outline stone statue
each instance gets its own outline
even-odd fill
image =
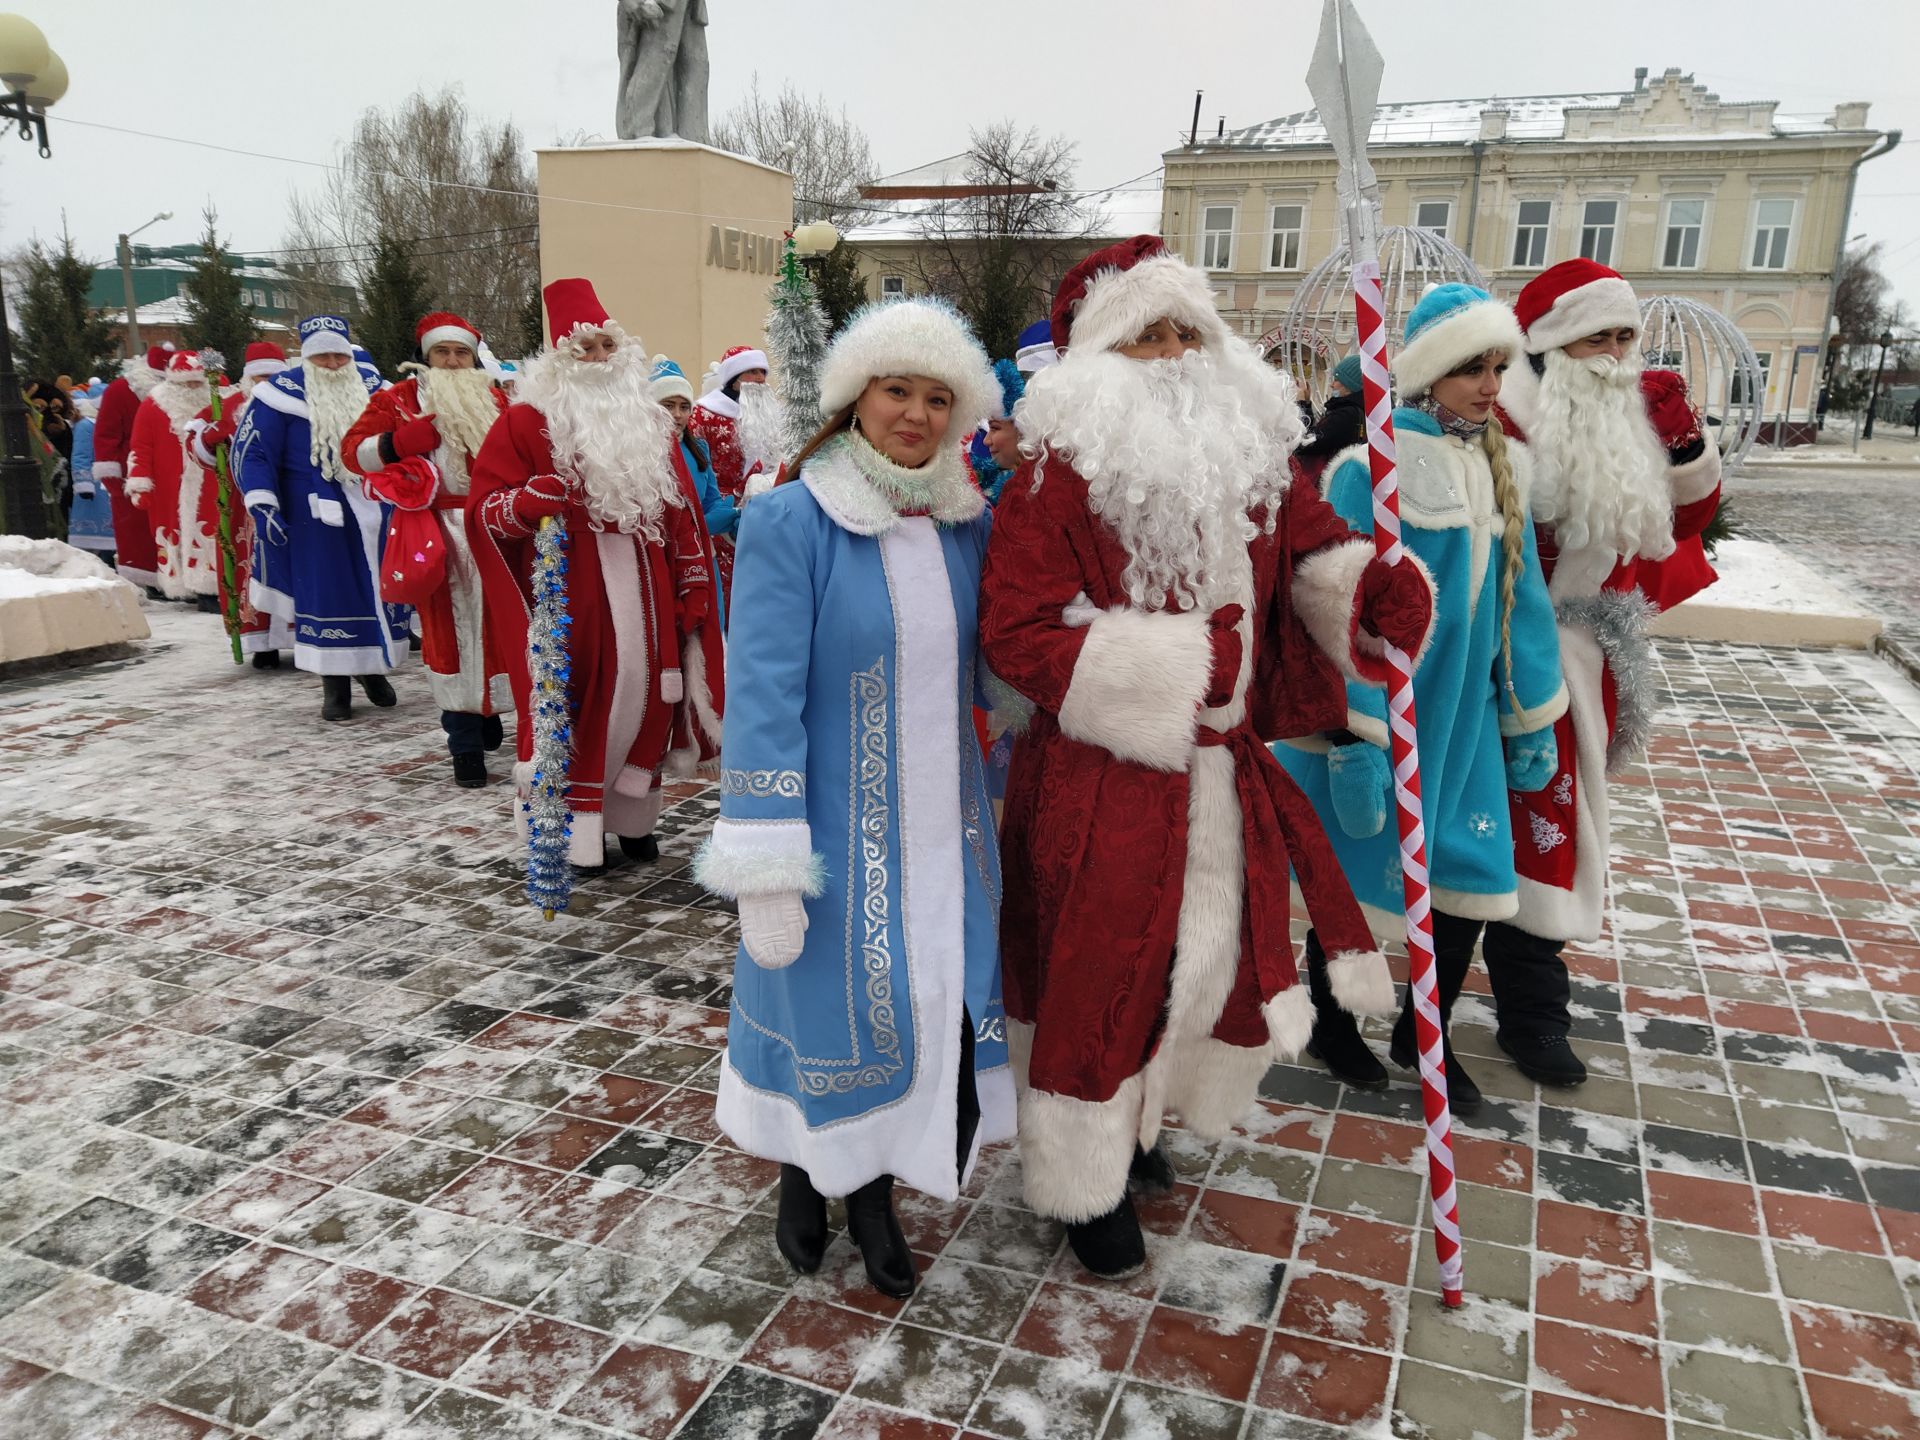
[[[618,0],[617,26],[620,75],[615,128],[620,139],[676,136],[703,144],[708,142],[708,56],[706,30],[708,19],[706,0]]]

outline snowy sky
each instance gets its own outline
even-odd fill
[[[0,248],[59,231],[62,209],[82,250],[105,259],[117,233],[169,208],[176,216],[140,237],[161,244],[195,239],[209,196],[238,249],[270,249],[282,243],[287,194],[314,181],[316,170],[82,126],[79,121],[271,153],[297,161],[325,161],[362,109],[456,79],[478,115],[511,115],[535,145],[583,131],[612,138],[615,73],[612,0],[401,0],[316,0],[238,5],[199,0],[0,0],[39,23],[71,68],[73,85],[54,115],[54,159],[44,162],[22,143],[0,143]],[[1187,131],[1195,88],[1205,89],[1202,127],[1246,125],[1310,106],[1303,79],[1320,0],[1262,0],[1175,7],[1158,0],[782,0],[710,0],[715,115],[745,92],[756,70],[769,90],[790,79],[841,104],[869,132],[882,171],[907,168],[964,148],[969,126],[1012,114],[1078,140],[1082,186],[1112,185],[1145,172]],[[1837,100],[1870,99],[1872,124],[1909,130],[1900,150],[1863,168],[1851,230],[1885,239],[1900,295],[1920,311],[1920,6],[1872,0],[1746,0],[1745,4],[1618,0],[1603,9],[1556,0],[1359,1],[1386,58],[1383,101],[1629,88],[1634,66],[1686,68],[1728,99],[1778,99],[1785,111],[1826,113]]]

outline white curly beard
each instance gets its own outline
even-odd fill
[[[1014,416],[1027,454],[1054,450],[1088,482],[1091,508],[1112,529],[1130,559],[1122,577],[1135,606],[1184,610],[1227,603],[1245,582],[1248,544],[1274,520],[1289,483],[1288,457],[1304,434],[1290,376],[1261,362],[1241,342],[1231,340],[1215,349],[1190,352],[1179,360],[1138,361],[1113,352],[1067,353],[1061,363],[1032,375]],[[1045,458],[1036,469],[1036,483],[1044,483]]]
[[[331,370],[303,361],[303,385],[310,430],[309,458],[327,479],[344,484],[358,479],[341,461],[341,447],[347,433],[365,409],[369,398],[364,379],[355,363]]]
[[[739,388],[739,413],[736,432],[745,466],[749,471],[757,461],[768,475],[775,473],[784,457],[784,447],[787,431],[786,407],[772,386],[761,384],[742,384]]]
[[[1557,349],[1547,352],[1538,388],[1537,410],[1526,430],[1534,471],[1529,501],[1534,521],[1552,528],[1560,551],[1599,548],[1626,557],[1666,558],[1675,551],[1667,457],[1647,417],[1638,381],[1645,362],[1637,351],[1618,361],[1606,354],[1576,359]]]
[[[555,464],[580,479],[590,515],[606,527],[640,535],[656,543],[661,539],[660,521],[666,507],[686,504],[669,453],[675,436],[668,413],[651,399],[649,361],[644,347],[610,324],[606,330],[620,343],[604,363],[580,360],[570,343],[563,343],[529,363],[516,389],[515,403],[531,406],[543,417]]]
[[[184,437],[187,425],[211,401],[211,387],[205,379],[196,377],[193,381],[175,381],[170,379],[154,387],[148,396],[167,416],[175,437]]]
[[[452,494],[467,494],[469,486],[468,457],[476,455],[499,414],[492,377],[483,369],[436,369],[428,367],[418,371],[418,391],[422,410],[435,416],[435,426],[443,442],[441,456],[443,480]]]

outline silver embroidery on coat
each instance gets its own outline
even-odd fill
[[[724,769],[721,775],[721,792],[723,796],[739,796],[757,798],[803,799],[805,795],[805,775],[798,770],[752,770]]]

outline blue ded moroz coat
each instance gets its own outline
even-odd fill
[[[1433,908],[1464,919],[1501,920],[1515,915],[1518,902],[1502,737],[1548,730],[1568,707],[1559,661],[1557,626],[1528,520],[1511,620],[1512,672],[1509,676],[1501,645],[1503,518],[1482,444],[1445,435],[1427,414],[1411,407],[1394,410],[1403,541],[1433,577],[1436,597],[1432,635],[1414,675],[1422,795]],[[1390,796],[1383,830],[1369,839],[1356,839],[1344,831],[1332,808],[1325,741],[1296,741],[1274,745],[1274,753],[1322,815],[1344,871],[1377,933],[1402,934],[1404,914],[1398,831]],[[1366,450],[1362,446],[1337,456],[1323,480],[1327,501],[1356,529],[1372,533],[1372,482]],[[1349,729],[1365,742],[1389,746],[1385,688],[1349,682]],[[1526,496],[1532,468],[1524,446],[1509,438],[1507,448],[1520,494]]]
[[[262,504],[277,505],[288,539],[274,545],[257,524],[250,598],[255,608],[293,626],[295,663],[300,669],[325,675],[382,674],[408,659],[408,608],[382,602],[377,581],[381,547],[391,508],[368,496],[356,476],[342,464],[338,480],[328,478],[310,457],[311,434],[304,395],[305,365],[300,363],[255,385],[233,445],[235,475],[250,510]],[[356,356],[357,371],[371,395],[385,384],[370,361]]]
[[[802,955],[785,969],[762,969],[741,948],[716,1116],[742,1150],[803,1167],[822,1194],[844,1195],[885,1173],[929,1194],[954,1199],[962,1182],[956,1127],[963,1016],[971,1028],[980,1119],[974,1147],[1012,1137],[1016,1126],[996,946],[1000,861],[971,707],[983,687],[977,648],[977,597],[990,520],[961,466],[947,469],[929,517],[900,517],[850,459],[843,440],[809,459],[801,475],[745,506],[732,597],[720,817],[696,873],[722,895],[805,889],[808,925]]]

